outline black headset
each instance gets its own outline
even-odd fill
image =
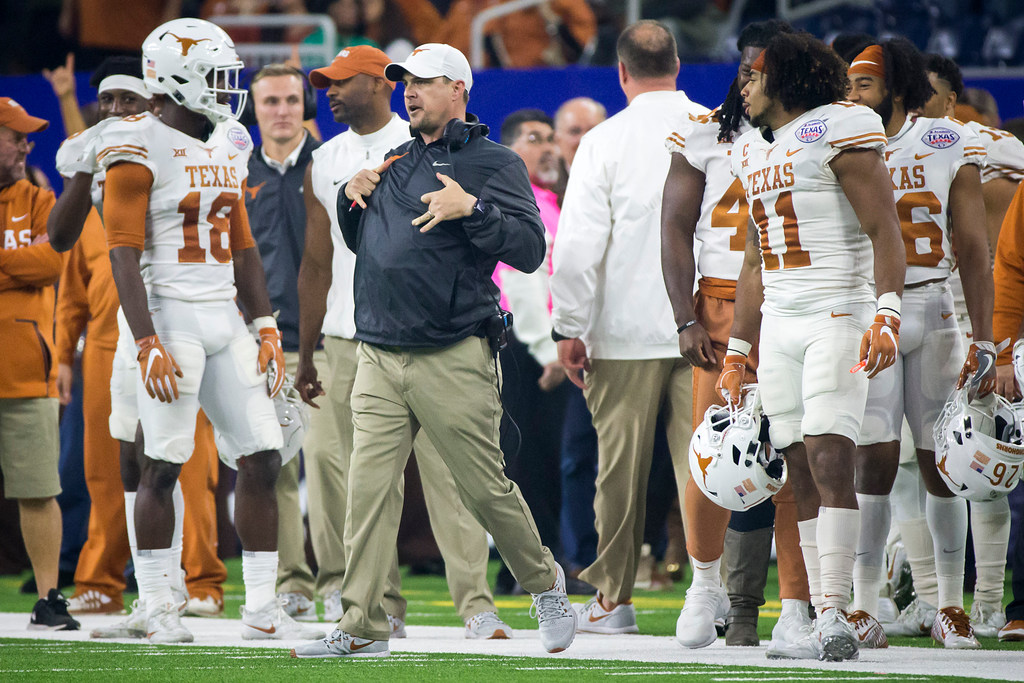
[[[287,66],[301,81],[303,94],[303,121],[315,119],[317,112],[317,94],[305,73],[298,68]],[[246,102],[238,121],[243,125],[247,127],[257,126],[252,89],[252,80],[250,80]]]

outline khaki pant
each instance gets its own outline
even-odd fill
[[[689,364],[679,359],[629,360],[591,359],[592,371],[586,374],[587,387],[585,395],[598,437],[598,470],[594,505],[598,538],[597,559],[580,574],[580,579],[597,587],[601,595],[619,604],[631,600],[644,532],[647,486],[651,465],[655,427],[659,414],[663,414],[680,498],[689,477],[688,450],[692,429],[692,376]]]
[[[516,485],[505,477],[498,436],[501,413],[495,365],[486,341],[473,336],[442,349],[384,349],[367,344],[359,345],[357,374],[351,398],[355,434],[345,532],[348,566],[342,590],[345,613],[339,628],[360,637],[381,640],[390,636],[382,598],[387,580],[381,569],[392,561],[402,503],[399,485],[413,440],[422,427],[452,475],[459,497],[467,509],[491,534],[505,562],[524,589],[535,594],[548,589],[555,580],[555,560],[541,541],[531,514]],[[433,524],[456,526],[448,517]]]

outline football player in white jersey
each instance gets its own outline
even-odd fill
[[[666,141],[672,160],[664,191],[662,214],[662,268],[679,332],[680,355],[694,366],[694,429],[710,406],[722,403],[715,386],[727,348],[737,279],[741,268],[749,218],[742,183],[732,174],[730,160],[735,138],[751,129],[739,93],[749,81],[750,66],[774,34],[793,31],[787,24],[775,20],[750,24],[742,30],[736,44],[742,53],[738,73],[723,104],[709,114],[682,121]],[[749,512],[731,513],[704,496],[693,479],[701,473],[691,471],[684,500],[688,524],[687,545],[694,574],[677,628],[677,637],[684,646],[708,645],[715,636],[714,620],[724,598],[728,603],[726,645],[757,645],[757,607],[764,603],[763,588],[772,541],[773,505],[768,502]],[[773,631],[773,649],[799,639],[805,626],[809,627],[807,578],[799,547],[791,485],[774,497],[782,616]],[[752,349],[747,361],[748,381],[755,381],[756,349]],[[727,597],[720,580],[723,555],[729,572],[726,582]],[[729,526],[731,514],[741,523],[743,532]],[[700,273],[697,295],[693,294],[695,271]],[[695,238],[699,243],[699,263],[695,263]]]
[[[141,600],[148,606],[147,633],[153,642],[191,642],[172,600],[167,565],[173,527],[171,493],[181,467],[193,450],[194,422],[200,403],[216,428],[221,457],[237,469],[235,524],[242,542],[246,601],[242,608],[243,638],[319,638],[323,633],[295,623],[275,597],[277,527],[275,485],[281,462],[282,434],[271,399],[285,380],[280,334],[272,317],[261,263],[248,226],[243,197],[251,138],[235,120],[246,95],[236,82],[242,66],[225,31],[203,20],[177,19],[159,27],[143,42],[144,80],[148,89],[163,96],[160,117],[145,113],[115,122],[102,131],[96,144],[98,162],[106,171],[103,209],[114,276],[125,317],[136,342],[140,371],[137,399],[146,445],[135,509]],[[259,331],[259,347],[254,343],[234,302],[235,294]]]
[[[855,575],[855,612],[850,616],[864,647],[886,647],[886,637],[876,619],[884,543],[889,527],[889,496],[899,463],[901,424],[906,414],[917,451],[919,469],[928,492],[925,515],[933,540],[938,586],[936,613],[930,629],[933,638],[948,648],[979,648],[964,607],[962,594],[967,526],[967,501],[951,493],[936,468],[932,430],[954,385],[962,386],[971,374],[980,397],[995,389],[995,352],[991,328],[993,288],[985,224],[975,219],[984,212],[980,169],[986,157],[979,136],[958,121],[907,115],[922,106],[931,94],[921,54],[908,40],[896,39],[866,49],[850,64],[850,100],[868,106],[881,115],[889,141],[884,154],[900,217],[907,262],[902,314],[902,341],[894,368],[871,381],[858,458],[857,487],[862,523]],[[956,262],[964,275],[965,297],[975,336],[966,363],[960,368],[964,355],[948,278]],[[909,535],[908,553],[916,554],[916,540]]]
[[[881,121],[872,110],[841,101],[847,89],[846,66],[834,52],[808,34],[784,34],[774,37],[752,68],[751,79],[742,93],[755,128],[735,141],[732,170],[744,185],[752,219],[738,285],[733,327],[719,387],[733,405],[739,397],[748,352],[759,338],[759,385],[773,446],[784,452],[797,503],[801,545],[818,619],[800,647],[786,651],[787,656],[841,660],[858,657],[857,637],[845,616],[850,597],[859,515],[854,488],[854,452],[863,417],[868,380],[892,365],[897,351],[905,256],[896,211],[881,153],[886,141]],[[872,262],[878,298],[871,288]]]

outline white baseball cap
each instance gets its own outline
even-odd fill
[[[467,92],[472,89],[472,73],[468,61],[462,52],[448,44],[429,43],[418,46],[404,62],[390,63],[385,70],[385,78],[396,82],[401,81],[406,72],[420,78],[433,78],[444,76],[453,81],[463,81]]]

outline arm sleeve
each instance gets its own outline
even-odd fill
[[[544,228],[524,163],[517,155],[511,162],[493,174],[481,189],[480,198],[484,203],[486,211],[478,212],[463,220],[463,225],[469,238],[476,248],[485,254],[524,272],[533,272],[542,263],[545,252]]]
[[[1021,322],[1024,317],[1024,184],[1020,184],[1004,219],[997,243],[993,275],[994,279],[993,338],[998,341],[1009,337],[1012,341],[1017,338]],[[1011,347],[1000,353],[997,364],[1009,364],[1012,360],[1012,343]]]
[[[243,180],[240,194],[230,213],[229,222],[230,228],[229,237],[231,252],[236,252],[256,246],[252,234],[247,210],[244,199],[246,191],[246,184]]]
[[[76,345],[89,320],[88,283],[90,277],[82,243],[80,239],[70,252],[67,263],[62,274],[57,298],[55,348],[58,363],[69,365],[73,364]]]
[[[147,167],[136,163],[120,163],[108,169],[104,193],[104,220],[107,233],[108,248],[112,249],[116,247],[130,247],[142,250],[145,244],[145,228],[150,190],[153,182],[153,175]]]
[[[14,280],[10,288],[29,287],[41,287],[54,284],[59,278],[65,262],[63,255],[55,251],[50,244],[46,230],[46,222],[55,203],[54,193],[46,190],[33,189],[35,196],[32,201],[31,220],[32,245],[15,249],[0,249],[0,271]]]
[[[591,319],[597,286],[597,272],[605,256],[611,235],[613,217],[610,203],[611,183],[608,171],[599,157],[598,142],[592,137],[584,136],[573,163],[573,171],[570,175],[553,250],[553,273],[551,278],[552,322],[555,332],[570,338],[582,335]]]

